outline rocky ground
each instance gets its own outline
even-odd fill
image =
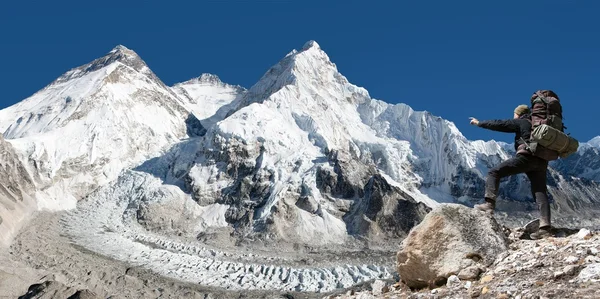
[[[235,291],[206,287],[163,277],[148,270],[136,267],[93,253],[72,243],[60,231],[61,214],[42,213],[21,231],[9,249],[0,251],[0,298],[326,298],[330,299],[355,298],[600,298],[600,231],[559,229],[555,232],[555,236],[541,240],[530,240],[524,228],[511,229],[504,227],[501,233],[505,236],[508,243],[505,251],[488,264],[479,263],[442,281],[436,281],[438,287],[432,286],[420,289],[410,289],[397,275],[394,279],[370,281],[354,287],[329,293],[246,291]]]
[[[510,230],[509,241],[509,250],[499,255],[492,265],[482,270],[480,274],[473,277],[459,276],[451,276],[441,287],[412,290],[401,282],[377,281],[369,285],[369,290],[361,291],[350,290],[343,294],[324,297],[341,299],[394,298],[555,298],[600,298],[600,231],[562,229],[557,231],[554,237],[540,240],[520,239],[528,237],[523,228]]]

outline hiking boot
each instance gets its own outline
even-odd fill
[[[552,228],[549,226],[545,226],[547,227],[542,227],[536,232],[530,234],[530,238],[533,240],[536,240],[551,237],[553,236],[552,232]]]
[[[493,213],[495,208],[495,203],[490,201],[486,201],[485,203],[474,205],[474,208],[481,211],[489,213]]]

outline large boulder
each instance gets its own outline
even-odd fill
[[[492,263],[498,255],[508,249],[508,239],[500,225],[486,213],[457,204],[441,204],[435,208],[425,217],[421,223],[413,228],[406,239],[402,242],[400,250],[397,255],[397,269],[402,281],[412,288],[434,287],[444,283],[449,276],[459,274],[462,270],[479,266],[478,263],[482,263],[481,267]]]

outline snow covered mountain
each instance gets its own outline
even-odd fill
[[[201,135],[204,129],[176,95],[158,79],[140,58],[132,51],[122,46],[118,46],[105,56],[90,63],[67,72],[51,84],[24,101],[0,111],[0,129],[22,156],[22,161],[26,163],[29,171],[40,190],[37,195],[40,208],[57,209],[74,208],[77,201],[97,187],[115,179],[120,171],[150,158],[169,145],[187,136]]]
[[[235,228],[235,234],[240,238],[254,237],[299,242],[315,245],[344,244],[350,236],[365,238],[374,243],[403,236],[426,212],[427,208],[441,202],[460,201],[469,204],[482,198],[485,173],[489,168],[512,155],[506,144],[467,140],[452,123],[427,112],[418,112],[403,104],[393,105],[371,98],[366,90],[351,84],[337,69],[317,43],[311,40],[299,51],[293,51],[265,73],[259,82],[239,97],[230,97],[223,104],[227,112],[219,120],[208,125],[206,135],[179,144],[163,157],[148,161],[134,170],[149,173],[188,192],[197,203],[205,207],[219,205],[219,216]],[[599,193],[595,185],[574,185],[553,169],[551,192],[559,212],[577,212],[574,203],[583,195],[591,206],[597,205],[596,199],[589,196]],[[521,176],[508,181],[503,196],[526,203],[529,199],[528,182]],[[192,233],[207,235],[206,227]],[[521,205],[507,209],[524,209]]]
[[[14,150],[0,165],[18,165],[17,156],[24,170],[10,175],[24,179],[19,184],[36,198],[39,208],[74,209],[78,200],[85,198],[65,219],[65,229],[77,243],[92,250],[126,261],[135,260],[164,274],[194,281],[205,281],[204,272],[174,273],[158,261],[185,260],[188,256],[170,256],[172,250],[188,248],[199,266],[219,261],[219,271],[235,270],[241,282],[227,282],[220,278],[207,284],[245,288],[278,286],[285,289],[314,290],[309,282],[297,280],[265,285],[247,281],[256,267],[244,268],[234,262],[260,263],[266,256],[214,255],[225,247],[235,252],[238,246],[277,245],[280,252],[297,252],[300,247],[360,251],[365,247],[397,250],[396,244],[438,202],[461,202],[469,205],[483,198],[486,171],[514,153],[510,145],[493,141],[468,141],[452,122],[402,104],[393,105],[370,97],[366,89],[350,84],[316,42],[311,41],[298,51],[294,50],[266,72],[249,90],[221,82],[215,75],[205,75],[168,88],[134,52],[120,45],[106,56],[70,71],[31,97],[0,112],[0,130]],[[549,191],[553,199],[553,215],[558,222],[594,225],[600,208],[599,136],[583,146],[574,157],[553,162],[549,174]],[[525,175],[503,181],[502,198],[500,209],[508,212],[508,216],[529,216],[534,209]],[[344,269],[312,269],[303,275],[349,277],[345,284],[390,274],[375,265],[368,270]],[[335,282],[322,283],[320,291],[335,288]],[[302,273],[291,269],[277,268],[284,273]],[[200,240],[206,248],[199,249],[195,244]]]

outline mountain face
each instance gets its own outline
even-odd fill
[[[39,208],[74,209],[78,200],[85,198],[86,203],[70,219],[71,226],[96,225],[85,230],[70,229],[75,240],[106,254],[115,254],[123,243],[107,241],[101,246],[92,245],[95,229],[125,232],[126,239],[145,239],[145,233],[164,237],[175,235],[217,247],[229,244],[284,242],[312,246],[347,246],[355,242],[365,242],[374,248],[393,246],[439,202],[459,202],[470,205],[483,198],[485,175],[490,168],[514,154],[510,145],[493,141],[468,141],[453,123],[424,111],[415,111],[405,104],[393,105],[370,97],[366,89],[350,84],[316,42],[311,41],[298,51],[294,50],[267,71],[259,81],[248,90],[221,82],[217,76],[208,74],[170,87],[166,86],[132,50],[119,46],[102,58],[70,71],[31,97],[0,112],[0,128],[21,164],[31,183],[25,187],[36,198]],[[548,175],[554,216],[559,221],[592,225],[600,202],[598,138],[584,145],[574,157],[553,162]],[[508,216],[531,217],[535,210],[525,175],[503,180],[500,208]],[[102,213],[94,213],[94,206],[104,206]]]
[[[11,144],[5,141],[0,133],[0,172],[2,175],[0,177],[0,247],[8,245],[13,235],[20,227],[27,218],[29,214],[37,208],[35,200],[33,196],[35,192],[35,187],[32,179],[18,158]]]
[[[555,161],[552,166],[558,171],[569,179],[578,178],[591,181],[600,182],[600,143],[595,144],[593,140],[588,143],[582,145],[578,152],[568,158]],[[600,140],[600,137],[595,139]]]
[[[188,109],[201,121],[204,126],[210,126],[216,122],[225,118],[230,111],[232,106],[236,104],[246,91],[246,89],[240,86],[235,86],[222,82],[217,75],[209,74],[202,74],[200,77],[176,84],[172,88],[173,92],[178,95]]]

